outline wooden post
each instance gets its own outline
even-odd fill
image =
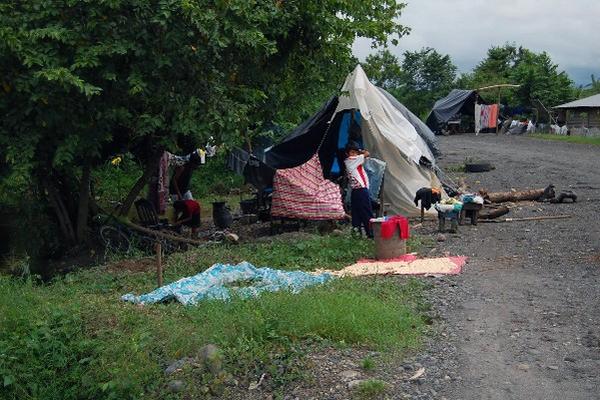
[[[161,244],[158,240],[155,245],[156,252],[157,270],[157,281],[158,287],[161,287],[163,284],[162,260],[162,248]]]
[[[421,215],[420,218],[420,222],[421,224],[424,223],[424,207],[422,203],[422,200],[421,202],[421,206],[420,211]]]
[[[496,135],[498,135],[499,131],[499,129],[498,118],[500,116],[500,109],[501,93],[501,89],[499,86],[498,91],[498,117],[497,116],[495,123],[496,125]]]

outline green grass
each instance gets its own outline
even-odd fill
[[[163,370],[171,360],[194,355],[206,343],[215,343],[224,353],[226,370],[246,385],[267,372],[276,387],[302,375],[302,354],[309,344],[322,342],[371,348],[391,352],[418,347],[425,324],[423,284],[414,279],[402,284],[394,278],[338,279],[326,285],[307,289],[296,295],[285,292],[267,293],[256,299],[235,299],[229,302],[207,301],[193,308],[174,303],[152,305],[141,307],[122,302],[119,296],[130,291],[141,293],[154,288],[155,276],[152,271],[136,273],[109,273],[100,267],[58,278],[48,285],[0,276],[0,398],[5,399],[143,399],[184,398],[167,391],[166,384],[172,377],[165,377]],[[165,283],[204,269],[214,262],[233,262],[246,259],[260,266],[311,270],[319,267],[340,268],[359,257],[370,256],[372,243],[346,237],[311,235],[300,240],[292,238],[238,246],[215,246],[171,257],[166,264]],[[187,387],[185,393],[195,398],[202,398],[208,377],[194,370],[181,372]]]
[[[370,357],[367,357],[362,360],[361,360],[360,364],[361,368],[365,370],[366,371],[370,371],[374,369],[375,368],[375,364],[374,360]]]
[[[363,400],[380,398],[385,392],[387,388],[387,384],[383,381],[376,379],[370,379],[362,382],[358,385],[355,391],[355,398]]]
[[[538,139],[558,141],[572,143],[594,145],[600,145],[600,137],[572,136],[574,135],[568,136],[559,135],[553,134],[534,134],[528,136],[530,137]]]

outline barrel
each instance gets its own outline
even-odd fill
[[[371,221],[374,236],[375,248],[375,257],[379,260],[383,260],[396,258],[406,254],[406,240],[400,238],[400,229],[397,225],[392,236],[386,239],[381,237],[381,222]]]

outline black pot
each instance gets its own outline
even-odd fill
[[[249,214],[257,214],[258,207],[257,200],[258,199],[248,199],[240,201],[240,208],[242,212],[242,214],[246,215]]]
[[[233,221],[233,218],[228,207],[225,202],[221,201],[221,202],[212,202],[213,208],[213,221],[216,227],[220,229],[226,229],[230,227]]]

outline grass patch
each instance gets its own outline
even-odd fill
[[[375,368],[375,364],[374,360],[370,357],[366,357],[361,361],[360,366],[363,370],[368,371],[370,371],[374,369]]]
[[[326,285],[310,288],[296,295],[287,292],[267,293],[256,299],[234,299],[227,303],[210,301],[193,308],[171,303],[140,307],[122,302],[119,297],[128,291],[144,292],[154,288],[154,272],[108,274],[102,268],[69,274],[46,285],[0,276],[0,391],[2,399],[138,399],[181,398],[168,391],[164,369],[172,360],[193,355],[205,344],[214,343],[222,350],[227,371],[235,375],[245,385],[267,372],[276,387],[302,374],[300,362],[306,343],[324,341],[338,344],[364,346],[382,351],[394,351],[418,347],[424,327],[422,283],[414,279],[404,284],[393,278],[338,279]],[[231,262],[246,259],[257,264],[289,269],[339,268],[371,251],[372,242],[344,237],[314,235],[304,238],[234,246],[216,246],[172,257],[167,261],[166,282],[197,272],[215,262]],[[199,384],[187,384],[186,394],[195,398],[203,396]]]
[[[552,134],[534,134],[528,136],[530,137],[538,139],[557,141],[572,143],[594,145],[600,145],[600,137],[575,136],[567,136]]]
[[[355,398],[363,400],[380,398],[385,392],[387,388],[387,384],[383,381],[376,379],[371,379],[361,382],[357,387],[355,393]]]
[[[447,172],[466,172],[465,165],[464,163],[460,164],[451,164],[444,167],[444,170]]]

